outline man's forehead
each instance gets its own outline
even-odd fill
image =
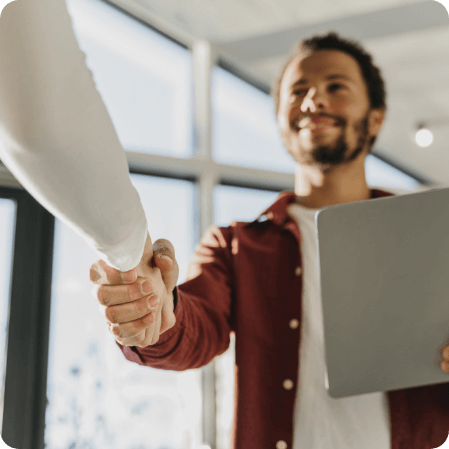
[[[309,76],[316,76],[324,78],[331,74],[339,74],[344,75],[356,81],[361,79],[361,71],[357,60],[345,52],[338,50],[320,50],[298,55],[291,61],[285,73],[284,80],[286,81],[294,79],[295,81],[299,78],[305,79]]]

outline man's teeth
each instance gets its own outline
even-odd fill
[[[313,129],[317,129],[329,126],[334,126],[334,125],[327,123],[321,122],[323,123],[311,123],[306,126],[301,127],[299,122],[297,125],[299,129],[308,128]]]

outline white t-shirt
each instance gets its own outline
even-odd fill
[[[64,0],[17,0],[5,6],[0,19],[0,159],[28,192],[49,211],[83,237],[111,267],[126,271],[137,266],[143,253],[147,232],[147,220],[137,192],[131,183],[125,153],[119,141],[111,120],[93,81],[92,74],[85,64],[85,55],[79,48],[72,29],[71,20]]]
[[[325,387],[325,369],[324,334],[319,279],[319,274],[315,222],[316,209],[310,209],[294,204],[289,206],[288,212],[297,222],[302,236],[301,245],[303,272],[302,315],[302,327],[300,351],[299,384],[296,391],[293,449],[390,449],[390,425],[388,401],[386,393],[373,393],[337,399],[331,398],[327,393]]]

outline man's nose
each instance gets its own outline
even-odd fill
[[[314,88],[309,90],[303,101],[301,105],[301,111],[304,113],[308,112],[315,113],[319,110],[326,108],[327,104],[327,99],[316,89]]]

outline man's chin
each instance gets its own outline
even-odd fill
[[[341,150],[335,149],[336,150],[324,149],[321,147],[316,148],[316,147],[307,151],[303,150],[294,153],[290,151],[290,153],[293,157],[295,161],[301,165],[307,165],[318,168],[323,171],[329,171],[334,167],[339,165],[345,162],[344,154],[341,154]]]

